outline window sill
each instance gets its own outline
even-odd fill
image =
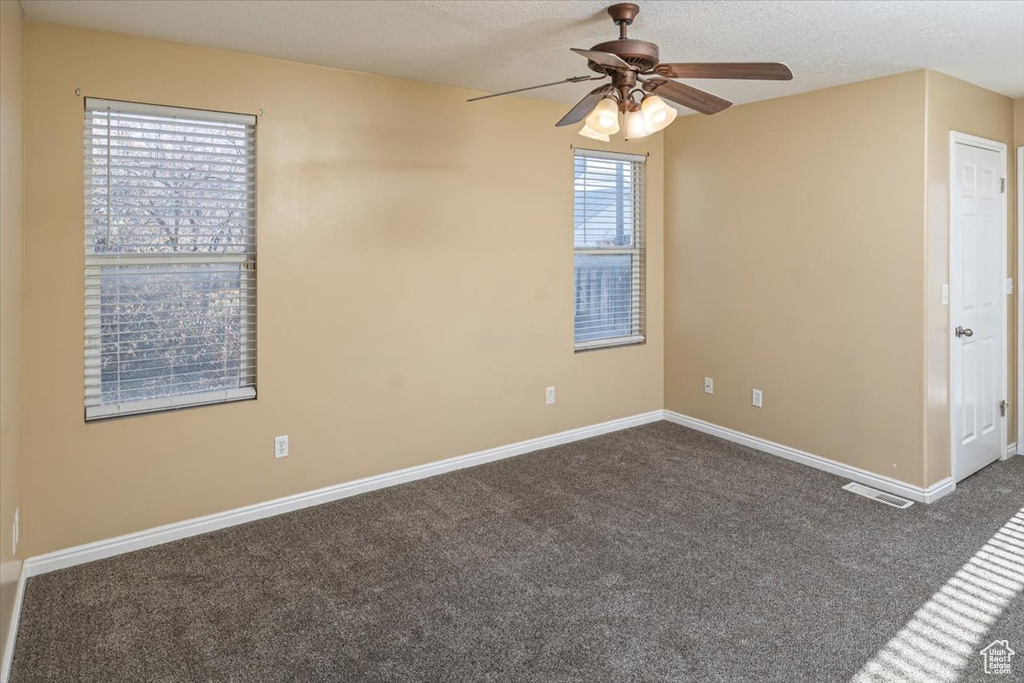
[[[575,351],[577,352],[631,345],[641,344],[645,342],[645,335],[631,335],[629,336],[615,337],[575,343]]]
[[[256,390],[252,386],[244,388],[214,391],[155,399],[106,404],[87,407],[85,418],[87,422],[132,415],[160,412],[192,407],[217,404],[252,399],[256,398]]]

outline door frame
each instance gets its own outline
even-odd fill
[[[953,283],[953,252],[956,209],[958,204],[956,155],[958,143],[1000,153],[1000,170],[1005,178],[1007,170],[1007,144],[951,130],[949,144],[948,239],[949,256],[947,266],[947,277],[950,287],[950,299],[947,317],[947,332],[949,363],[949,383],[950,476],[955,480],[958,448],[956,441],[956,408],[958,356],[953,353],[952,332],[955,322],[953,318],[959,293],[959,283]],[[1006,397],[1008,374],[1007,352],[1009,348],[1007,307],[1005,303],[1001,308],[1001,331],[1004,347],[1000,359],[1000,372],[1002,391]],[[1001,223],[1000,258],[1004,288],[1007,277],[1007,191],[1001,194]],[[1003,416],[1000,422],[1000,460],[1007,458],[1007,417]]]
[[[1015,452],[1007,451],[1006,458],[1024,453],[1024,436],[1021,431],[1024,427],[1024,293],[1021,288],[1024,277],[1024,146],[1018,146],[1017,151],[1016,174],[1017,186],[1016,205],[1017,228],[1016,226],[1017,255],[1015,293],[1017,299],[1016,316],[1017,327],[1016,346],[1017,382],[1017,420],[1016,424],[1017,438]]]

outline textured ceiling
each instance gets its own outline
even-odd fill
[[[92,28],[494,92],[588,73],[584,59],[569,52],[568,47],[585,47],[617,37],[617,30],[604,11],[609,2],[583,0],[541,1],[405,0],[340,1],[272,0],[21,0],[28,19]],[[662,61],[784,61],[796,74],[793,82],[692,81],[696,85],[741,104],[924,67],[928,67],[1013,97],[1024,97],[1024,0],[992,1],[685,1],[640,1],[641,12],[629,35],[660,44]],[[592,87],[585,83],[560,85],[526,95],[572,103]]]

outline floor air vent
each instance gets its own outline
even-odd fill
[[[887,493],[857,483],[851,482],[841,488],[865,497],[872,499],[897,508],[903,509],[913,505],[913,501],[909,500]]]

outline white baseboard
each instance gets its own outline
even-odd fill
[[[3,643],[2,660],[0,664],[0,683],[7,683],[10,675],[15,645],[20,618],[21,610],[28,574],[24,563],[22,563],[16,587],[15,597],[12,612],[5,642]]]
[[[712,435],[921,502],[931,503],[953,491],[956,485],[950,478],[925,489],[671,411],[656,410],[650,412],[575,429],[319,489],[188,520],[28,558],[23,563],[18,584],[15,608],[0,671],[0,683],[6,683],[10,668],[26,580],[30,577],[268,517],[380,489],[641,425],[664,419]]]
[[[662,420],[664,411],[657,410],[646,413],[588,426],[370,477],[188,520],[32,557],[25,560],[23,572],[29,577],[169,542],[228,527],[356,495],[453,471],[641,425]]]
[[[919,502],[932,503],[952,492],[956,488],[952,478],[945,479],[927,488],[923,488],[783,445],[675,412],[665,410],[665,420],[709,434],[824,471],[897,495]]]
[[[956,485],[948,478],[927,488],[922,488],[809,453],[671,411],[658,410],[618,419],[392,472],[357,480],[188,520],[28,558],[23,562],[22,577],[29,577],[296,510],[448,472],[657,421],[663,419],[774,455],[822,470],[920,502],[931,503],[953,491]]]

